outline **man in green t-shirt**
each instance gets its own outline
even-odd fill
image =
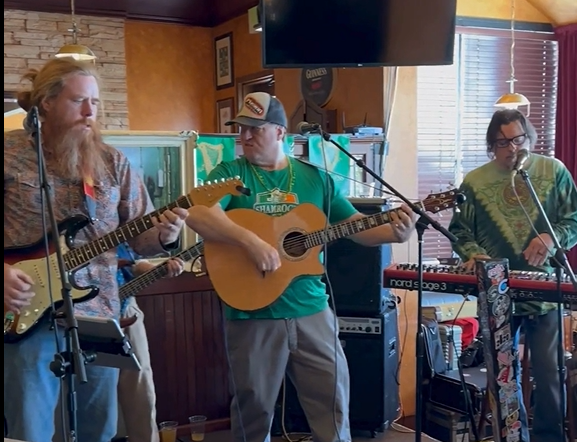
[[[295,386],[315,441],[320,442],[350,441],[349,416],[349,377],[347,363],[339,340],[335,317],[329,306],[325,287],[320,276],[301,276],[294,279],[279,299],[269,306],[257,311],[245,312],[226,307],[226,336],[233,392],[231,408],[231,425],[235,440],[239,442],[263,442],[268,440],[276,402],[286,372]],[[223,211],[238,208],[247,208],[273,216],[281,216],[300,204],[309,203],[323,211],[332,223],[362,218],[345,197],[340,194],[329,175],[315,167],[287,156],[282,147],[287,128],[287,116],[280,101],[266,93],[250,93],[244,98],[243,106],[236,118],[226,124],[238,124],[244,156],[237,160],[220,164],[206,177],[209,181],[239,176],[251,191],[251,196],[227,196],[214,208],[198,207],[193,209],[201,214],[188,225],[208,241],[225,242],[243,247],[261,272],[273,272],[280,267],[281,261],[278,250],[259,238],[258,231],[252,232],[232,222]],[[407,206],[397,215],[393,214],[391,223],[351,236],[352,240],[367,246],[407,241],[414,229],[416,219]]]
[[[465,178],[460,190],[468,197],[452,220],[448,229],[460,239],[454,246],[454,251],[466,262],[465,266],[472,269],[475,258],[508,258],[511,270],[553,272],[548,260],[554,252],[553,240],[547,232],[546,223],[533,201],[526,184],[519,175],[515,175],[515,188],[517,197],[511,183],[519,151],[523,149],[532,150],[537,140],[535,128],[520,111],[509,109],[495,112],[489,125],[486,136],[487,151],[492,161],[472,171]],[[519,329],[522,324],[530,350],[532,371],[535,381],[533,424],[531,442],[558,442],[564,440],[561,424],[561,413],[563,401],[560,395],[558,368],[558,326],[556,304],[532,301],[514,303],[513,333],[517,343]],[[531,153],[523,167],[527,172],[562,247],[567,251],[577,244],[577,191],[575,183],[568,170],[559,160]],[[521,415],[528,415],[522,402],[520,384],[517,392]],[[529,440],[528,428],[523,428],[523,440]]]

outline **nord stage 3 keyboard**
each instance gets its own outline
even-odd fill
[[[467,272],[461,266],[439,265],[424,265],[423,282],[423,290],[431,292],[452,293],[465,295],[476,296],[478,291],[477,286],[477,276],[472,272]],[[510,296],[516,301],[536,301],[557,302],[557,285],[555,275],[538,272],[514,271],[509,270],[509,278]],[[418,264],[404,263],[402,264],[393,264],[384,270],[383,284],[384,288],[392,288],[408,290],[418,290]],[[577,308],[577,295],[567,275],[561,282],[563,302],[570,305],[573,309]]]

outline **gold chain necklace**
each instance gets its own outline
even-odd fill
[[[289,187],[287,193],[291,193],[295,180],[295,176],[292,163],[290,157],[287,156],[287,159],[289,171]],[[253,172],[259,181],[262,185],[267,191],[272,192],[265,183],[264,179],[257,170],[252,163],[248,162]]]

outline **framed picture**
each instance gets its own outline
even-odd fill
[[[119,131],[103,130],[102,134],[105,142],[121,151],[127,158],[132,167],[140,176],[146,187],[155,209],[159,209],[168,205],[184,195],[188,195],[197,185],[195,152],[197,147],[198,133],[193,131],[182,131],[178,132],[166,131],[159,132],[153,131]],[[192,246],[198,241],[197,234],[190,229],[184,228],[182,234],[181,248],[170,253],[175,254]]]
[[[228,98],[221,100],[217,101],[217,129],[218,133],[232,133],[232,126],[226,126],[225,123],[233,118],[235,113],[234,106],[234,98]]]
[[[233,51],[232,32],[215,38],[215,61],[216,83],[217,90],[233,86],[234,81],[233,66]]]

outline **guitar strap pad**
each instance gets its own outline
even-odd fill
[[[89,220],[93,223],[97,221],[96,216],[96,198],[94,188],[94,184],[92,179],[89,175],[83,179],[83,188],[85,199],[86,208],[88,212]]]

